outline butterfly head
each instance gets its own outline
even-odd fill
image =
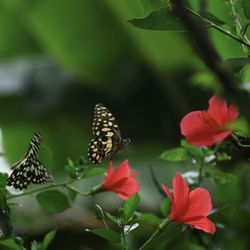
[[[132,141],[128,138],[124,139],[123,140],[123,148],[124,148]]]

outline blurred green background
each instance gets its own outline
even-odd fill
[[[156,175],[160,182],[171,186],[171,181],[176,171],[183,172],[190,170],[190,165],[170,164],[159,159],[159,155],[165,150],[179,145],[181,138],[179,123],[182,117],[192,110],[206,109],[208,100],[220,86],[213,75],[192,49],[185,33],[142,30],[132,26],[127,20],[146,15],[148,11],[142,8],[140,0],[40,0],[32,1],[0,0],[0,124],[3,134],[3,144],[7,162],[11,164],[19,159],[24,153],[34,130],[40,131],[44,139],[40,157],[57,181],[66,178],[64,170],[68,157],[76,161],[82,156],[86,156],[87,146],[92,136],[91,128],[94,104],[101,102],[109,108],[117,119],[124,138],[130,137],[131,143],[127,149],[119,154],[115,161],[117,165],[121,160],[128,158],[132,167],[138,171],[141,188],[140,194],[142,199],[140,210],[159,213],[159,204],[163,198],[156,189],[150,176],[149,167],[153,166]],[[79,197],[69,210],[53,216],[42,211],[34,197],[24,197],[17,200],[23,205],[12,207],[12,220],[15,233],[28,239],[40,239],[45,232],[56,227],[59,231],[54,242],[49,249],[110,249],[106,242],[84,231],[85,228],[94,228],[100,225],[93,213],[93,207],[96,202],[108,210],[118,207],[122,202],[113,194],[103,194],[88,198]],[[249,236],[250,202],[250,179],[249,164],[238,157],[230,166],[230,170],[241,178],[239,182],[215,186],[212,182],[204,183],[211,192],[215,208],[226,205],[227,208],[212,218],[221,225],[215,236],[215,249],[250,249]],[[224,60],[245,55],[241,45],[211,29],[210,33],[213,43]],[[228,23],[232,22],[227,10],[229,6],[222,0],[208,1],[208,9]],[[198,246],[199,242],[193,241],[187,236],[172,243],[168,249],[205,249]],[[129,242],[135,247],[145,239],[145,232],[136,229]],[[79,184],[84,191],[103,178],[85,181]],[[149,225],[144,225],[150,234],[154,228]],[[249,128],[247,121],[244,127],[247,132]],[[244,104],[250,106],[247,98]],[[192,1],[195,7],[198,1]],[[223,170],[229,170],[224,165]]]

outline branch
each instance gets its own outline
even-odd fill
[[[74,191],[78,194],[84,196],[92,195],[96,193],[101,191],[101,185],[99,185],[95,186],[88,191],[86,192],[82,192],[74,187],[70,186],[68,186],[77,180],[71,179],[69,180],[64,182],[56,183],[52,183],[46,186],[41,187],[36,189],[34,189],[18,194],[11,194],[6,197],[7,201],[8,200],[24,196],[43,191],[51,188],[60,187],[66,188],[70,189]]]
[[[209,28],[213,28],[227,36],[232,39],[243,45],[248,48],[250,48],[250,42],[246,42],[237,36],[233,35],[233,34],[217,25],[193,10],[187,7],[184,8],[191,14],[197,17],[198,17],[208,24],[209,24]],[[247,27],[246,28],[247,30]]]
[[[233,96],[236,89],[233,78],[226,71],[223,67],[223,62],[221,58],[215,49],[210,40],[205,23],[199,18],[199,22],[190,15],[189,11],[184,5],[184,0],[174,0],[173,3],[174,11],[177,17],[179,17],[183,24],[189,32],[190,35],[193,42],[192,43],[195,49],[211,71],[214,72],[220,83],[224,88],[228,92]]]

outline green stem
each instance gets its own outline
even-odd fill
[[[76,181],[77,180],[71,179],[69,180],[64,182],[56,183],[52,183],[46,186],[28,191],[18,194],[11,194],[7,196],[7,200],[24,196],[39,192],[52,188],[59,187],[66,187],[69,189],[70,189],[83,196],[86,196],[91,195],[98,192],[101,192],[101,185],[93,186],[95,187],[91,188],[92,189],[86,192],[82,192],[74,187],[68,186],[69,185]]]
[[[235,141],[239,147],[246,148],[250,148],[250,145],[246,144],[244,144],[240,143],[236,135],[232,133],[231,136]]]
[[[235,9],[235,5],[233,4],[236,3],[232,0],[229,0],[229,4],[231,7],[232,14],[234,18],[234,21],[236,26],[236,30],[239,35],[241,33],[243,29],[239,18]],[[244,34],[243,36],[245,40],[249,45],[250,43],[250,42],[247,36]]]
[[[127,247],[126,237],[124,228],[125,226],[124,219],[122,216],[122,219],[121,223],[122,221],[121,225],[122,223],[121,232],[121,237],[123,241],[123,249],[125,250],[129,249]]]
[[[250,48],[250,43],[248,39],[245,41],[240,38],[239,37],[232,34],[228,31],[224,29],[207,19],[202,16],[193,10],[187,7],[185,7],[186,9],[187,10],[192,14],[197,17],[201,18],[203,20],[207,23],[208,23],[210,28],[213,28],[229,37],[230,38],[240,43],[249,48]]]
[[[101,183],[100,185],[95,186],[90,189],[89,191],[85,192],[83,192],[74,187],[70,186],[67,185],[67,188],[70,189],[78,194],[82,196],[85,196],[95,194],[102,191],[101,187]]]
[[[167,225],[168,225],[169,221],[168,219],[165,219],[159,226],[157,229],[151,236],[139,249],[140,250],[146,249],[149,244],[150,244],[152,240],[156,238],[163,230]]]
[[[200,162],[199,171],[198,182],[198,186],[200,186],[202,179],[203,170],[204,166],[205,159],[204,148],[202,148],[202,157]]]
[[[124,230],[124,226],[122,229],[122,236],[124,245],[124,249],[127,250],[126,236]]]

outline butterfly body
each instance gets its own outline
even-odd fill
[[[40,161],[36,159],[42,140],[41,135],[38,133],[34,133],[27,152],[21,160],[13,164],[12,168],[14,168],[14,169],[12,173],[9,177],[7,181],[7,185],[9,186],[13,186],[14,188],[22,190],[22,189],[27,188],[28,185],[32,183],[35,184],[40,184],[53,181],[53,177],[49,174],[47,168],[42,165]]]
[[[100,104],[96,104],[94,114],[94,118],[92,130],[95,137],[90,141],[88,148],[88,158],[95,164],[100,164],[104,158],[108,156],[112,159],[117,152],[125,148],[130,141],[129,139],[122,139],[120,130],[116,121],[112,114],[104,105],[99,103]]]

